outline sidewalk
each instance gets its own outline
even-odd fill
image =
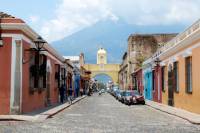
[[[192,113],[188,111],[181,109],[173,107],[159,103],[153,101],[147,100],[146,101],[146,105],[147,105],[155,109],[159,110],[163,112],[165,112],[172,115],[179,117],[188,121],[193,124],[198,124],[199,126],[200,122],[200,115],[198,114]]]
[[[43,121],[62,111],[68,107],[72,105],[85,98],[87,96],[81,96],[83,97],[79,97],[72,101],[72,104],[70,104],[67,102],[63,104],[56,106],[52,108],[47,109],[49,110],[42,111],[44,112],[39,111],[41,113],[37,113],[38,111],[32,112],[27,114],[19,115],[0,115],[0,121],[24,121],[39,122]]]

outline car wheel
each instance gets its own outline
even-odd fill
[[[145,105],[145,101],[142,101],[142,105]]]

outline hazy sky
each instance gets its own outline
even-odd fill
[[[178,24],[191,25],[195,21],[200,18],[200,0],[11,0],[0,0],[0,10],[23,19],[34,29],[49,41],[53,41],[58,40],[77,31],[93,24],[103,19],[110,19],[117,22],[120,18],[131,24],[146,25],[154,25],[163,26],[167,25]]]

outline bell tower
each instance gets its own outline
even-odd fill
[[[105,49],[101,48],[100,48],[97,53],[97,64],[107,64],[107,53]]]

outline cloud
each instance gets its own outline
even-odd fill
[[[176,24],[182,24],[187,25],[191,24],[200,17],[199,13],[200,11],[199,4],[200,6],[200,0],[140,0],[61,0],[54,12],[54,17],[51,19],[46,21],[42,24],[41,33],[48,41],[53,41],[61,39],[86,27],[92,25],[100,20],[104,19],[109,19],[114,21],[118,21],[120,17],[130,24],[145,25],[160,25],[162,26]],[[37,18],[32,17],[32,22],[37,21]]]
[[[191,23],[195,20],[200,17],[199,13],[200,11],[199,4],[200,6],[200,0],[149,0],[127,0],[121,1],[119,0],[115,2],[112,0],[108,0],[108,4],[112,6],[112,11],[115,15],[119,16],[124,19],[131,24],[148,25],[160,25],[181,24],[186,24]]]
[[[101,0],[62,0],[62,1],[58,6],[55,12],[55,18],[45,22],[42,27],[41,31],[42,35],[50,41],[58,40],[77,31],[93,24],[102,19],[106,19],[109,18],[113,20],[113,21],[117,21],[118,19],[110,10],[105,3]]]
[[[39,16],[36,16],[34,15],[29,17],[29,21],[32,23],[37,23],[39,20],[40,19]]]

